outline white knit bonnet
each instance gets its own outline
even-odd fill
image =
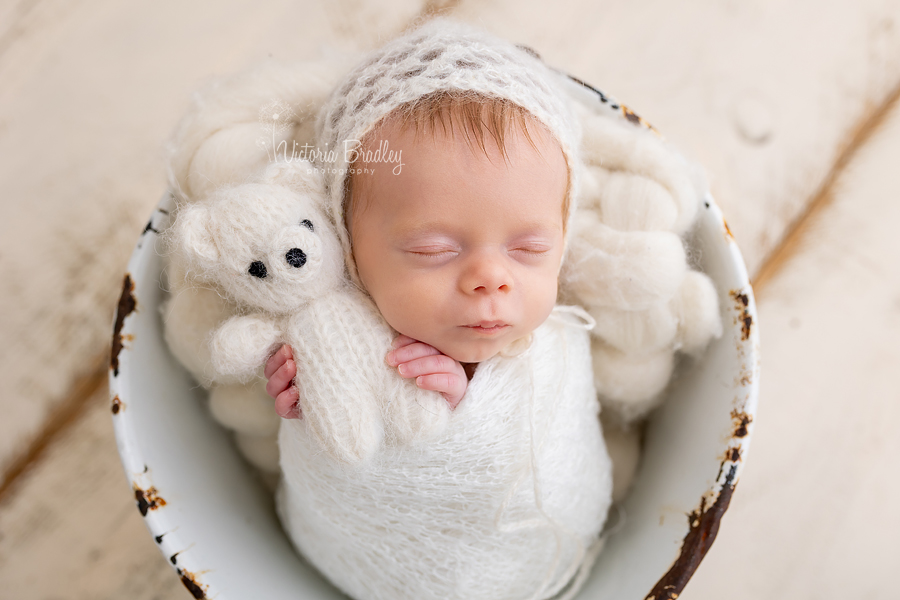
[[[533,52],[465,24],[444,18],[436,18],[390,42],[369,55],[340,82],[319,113],[317,127],[318,148],[333,161],[316,165],[324,169],[328,200],[343,247],[351,280],[359,282],[351,252],[349,235],[344,226],[344,198],[349,156],[344,152],[345,140],[361,140],[382,119],[399,106],[439,91],[468,91],[505,99],[525,109],[549,130],[559,143],[569,166],[569,186],[567,232],[575,209],[581,166],[579,152],[582,131],[568,101],[562,93],[558,74],[549,69]]]

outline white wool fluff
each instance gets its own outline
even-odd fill
[[[210,343],[212,362],[217,372],[244,378],[252,377],[278,344],[290,344],[300,375],[297,379],[304,419],[321,446],[341,462],[365,461],[382,443],[411,443],[442,429],[450,413],[447,404],[438,393],[418,389],[413,382],[404,380],[383,361],[394,335],[367,297],[341,279],[343,270],[335,233],[317,206],[323,196],[320,175],[300,160],[295,164],[275,164],[269,167],[262,182],[222,188],[202,203],[193,204],[180,211],[173,227],[173,243],[183,257],[189,274],[217,284],[233,301],[257,313],[234,316],[217,329]]]
[[[608,418],[623,425],[641,419],[661,401],[674,367],[676,350],[699,357],[711,338],[722,335],[717,290],[706,275],[689,269],[680,238],[690,231],[707,188],[699,169],[685,160],[640,119],[606,95],[602,101],[580,89],[571,92],[583,129],[582,155],[585,160],[582,195],[572,231],[569,254],[561,274],[560,295],[585,307],[598,323],[593,334],[595,384]]]
[[[656,181],[643,176],[625,172],[613,171],[592,165],[587,170],[584,181],[593,187],[584,193],[582,206],[594,208],[605,225],[620,231],[671,231],[678,216],[678,208],[667,190]]]
[[[581,208],[576,213],[571,234],[569,253],[563,268],[567,288],[585,307],[604,306],[629,310],[646,309],[658,302],[667,302],[678,290],[687,269],[686,259],[681,238],[672,232],[656,231],[639,231],[621,232],[604,225],[595,211]]]
[[[593,332],[596,337],[611,345],[621,352],[638,356],[657,352],[672,347],[678,332],[678,318],[673,312],[669,303],[659,302],[644,310],[627,310],[602,306],[594,306],[589,312],[596,322],[596,326]]]
[[[711,280],[703,274],[696,271],[687,271],[678,289],[668,303],[656,303],[643,310],[628,310],[599,306],[592,307],[589,312],[596,322],[593,334],[621,352],[637,356],[653,353],[668,347],[695,356],[704,350],[709,340],[721,336],[722,324],[718,314],[718,302],[717,293]]]
[[[612,118],[606,113],[593,113],[582,105],[576,105],[581,116],[583,135],[583,157],[588,164],[602,167],[608,170],[626,172],[656,181],[667,190],[674,202],[678,212],[671,230],[680,235],[686,233],[696,217],[705,184],[697,168],[686,161],[681,155],[670,148],[651,131],[639,127],[623,118]]]
[[[686,274],[684,282],[671,303],[674,313],[678,315],[678,348],[689,355],[697,356],[703,351],[711,338],[719,338],[722,334],[722,321],[718,312],[718,297],[715,287],[709,277],[696,271],[691,271]]]
[[[581,168],[580,147],[580,126],[558,83],[561,77],[530,52],[464,23],[444,18],[436,18],[376,49],[342,80],[323,107],[317,122],[317,137],[320,145],[336,151],[321,164],[326,170],[326,182],[334,223],[343,223],[344,198],[347,173],[353,154],[345,151],[346,145],[358,142],[393,110],[435,92],[451,91],[487,95],[508,100],[524,108],[547,128],[560,145],[569,167],[569,217],[577,204]],[[358,282],[347,230],[338,228],[351,279]]]
[[[604,408],[609,408],[617,419],[626,424],[644,416],[661,401],[660,393],[668,383],[674,367],[674,349],[668,348],[649,354],[636,355],[622,352],[594,337],[592,345],[594,380],[597,391],[603,401]]]
[[[329,457],[317,451],[306,420],[283,421],[280,433],[281,461],[284,478],[277,505],[291,539],[306,558],[342,590],[358,600],[495,600],[553,597],[586,564],[604,522],[611,498],[611,469],[597,415],[599,409],[592,384],[588,336],[582,325],[558,309],[534,334],[531,346],[519,356],[496,356],[480,364],[445,431],[432,440],[413,446],[386,448],[362,469],[337,468]]]
[[[191,106],[177,127],[167,147],[170,188],[178,194],[181,200],[197,201],[222,186],[242,183],[263,171],[281,141],[289,143],[289,151],[294,149],[293,140],[299,144],[312,143],[315,115],[333,88],[337,79],[348,68],[347,57],[331,57],[294,64],[285,64],[269,60],[252,69],[233,76],[213,81],[194,95]],[[260,113],[266,107],[284,113],[270,122]]]

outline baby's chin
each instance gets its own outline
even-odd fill
[[[474,344],[464,344],[449,344],[443,347],[434,344],[430,344],[447,356],[461,363],[479,363],[491,359],[506,347],[507,343]]]

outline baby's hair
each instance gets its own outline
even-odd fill
[[[491,137],[504,158],[508,160],[506,141],[511,130],[521,132],[533,148],[539,151],[528,127],[540,127],[555,140],[549,130],[526,109],[506,99],[480,93],[462,90],[433,92],[408,103],[399,106],[379,121],[361,140],[364,146],[377,135],[382,125],[389,119],[397,124],[401,132],[414,128],[417,137],[423,131],[430,131],[433,137],[439,125],[443,133],[452,134],[461,129],[470,148],[474,151],[476,145],[489,157],[486,144],[487,136]],[[354,175],[352,170],[345,179],[344,200],[344,211],[345,225],[349,229],[350,213],[360,207],[354,207],[353,188]],[[571,177],[567,177],[565,194],[562,200],[562,210],[564,227],[567,220]],[[571,168],[564,153],[567,171]]]

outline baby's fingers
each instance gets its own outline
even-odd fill
[[[396,366],[425,357],[431,356],[442,355],[439,351],[431,346],[421,342],[414,341],[412,343],[399,347],[389,352],[386,357],[387,363],[392,366]]]
[[[291,347],[284,343],[268,360],[264,371],[264,375],[268,379],[289,359],[293,358]]]
[[[417,342],[417,340],[403,334],[399,334],[392,342],[391,347],[395,349]]]
[[[269,378],[266,387],[266,391],[272,398],[276,398],[291,385],[292,381],[296,375],[296,365],[293,360],[286,360],[277,371],[274,372]]]
[[[299,419],[303,417],[299,407],[298,401],[299,397],[297,389],[292,386],[279,394],[276,399],[275,404],[275,410],[278,415],[286,419]]]
[[[455,373],[432,373],[416,377],[416,384],[420,389],[434,391],[443,395],[447,401],[451,409],[455,409],[462,397],[467,387],[467,381],[465,377]]]

